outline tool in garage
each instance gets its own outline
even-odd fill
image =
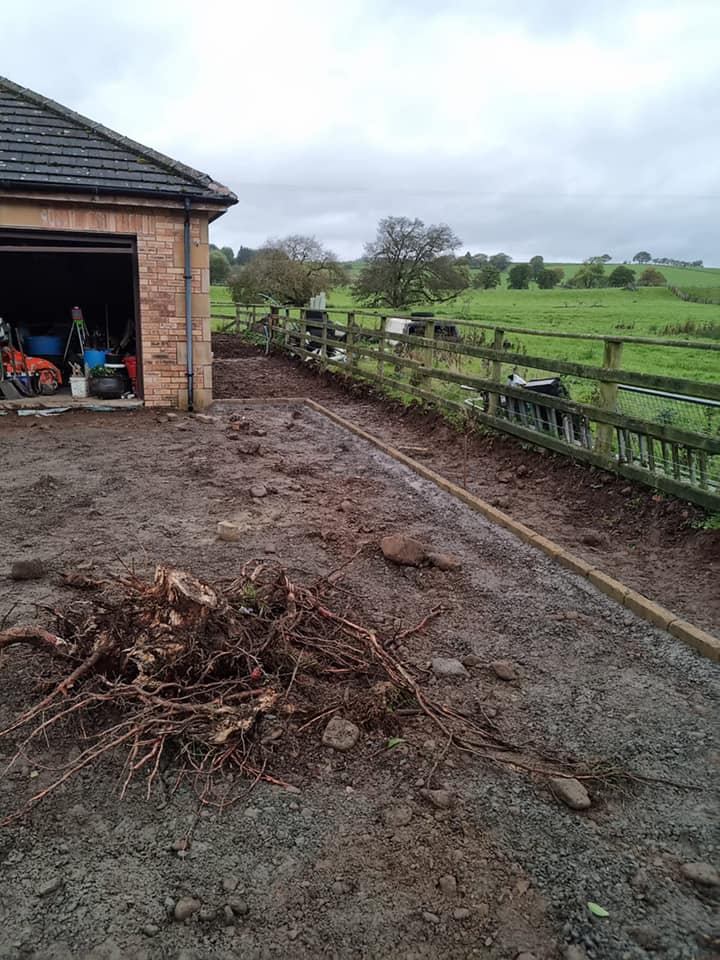
[[[86,341],[89,339],[89,334],[81,308],[78,306],[74,306],[71,311],[71,325],[62,360],[66,362],[74,333],[78,340],[80,357],[84,357]]]

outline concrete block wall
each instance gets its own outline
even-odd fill
[[[181,207],[166,203],[118,197],[110,200],[78,197],[71,194],[10,197],[4,194],[0,199],[0,226],[129,235],[137,241],[140,342],[143,393],[146,405],[187,408],[186,343],[184,280],[184,213]],[[212,401],[212,357],[211,353],[208,224],[209,209],[191,210],[191,244],[194,375],[194,399],[197,410],[207,406]]]

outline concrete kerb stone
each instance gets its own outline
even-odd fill
[[[513,533],[524,542],[540,550],[564,567],[581,576],[602,592],[641,618],[664,630],[694,649],[704,657],[720,663],[720,640],[697,626],[678,617],[670,611],[640,594],[543,536],[422,464],[310,398],[253,398],[216,401],[220,403],[238,405],[244,404],[259,405],[263,403],[297,404],[304,405],[368,442],[381,451],[457,498],[490,521]]]

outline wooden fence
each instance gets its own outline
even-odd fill
[[[309,318],[306,310],[269,308],[264,305],[237,306],[234,318],[223,317],[225,330],[254,331],[274,347],[320,366],[371,382],[386,393],[410,396],[461,416],[468,423],[475,422],[648,485],[720,513],[720,382],[702,382],[623,368],[623,346],[630,344],[720,352],[720,343],[643,337],[570,333],[509,327],[443,317],[402,319],[424,325],[423,336],[397,332],[397,321],[389,330],[387,316],[359,311],[326,310],[319,318]],[[600,342],[603,346],[602,365],[592,365],[511,349],[516,336]],[[508,382],[508,372],[518,367],[568,379],[574,386],[591,384],[591,403],[545,394]],[[631,392],[661,406],[659,415],[630,416],[622,410],[621,399]],[[703,412],[702,429],[677,425],[686,409]]]

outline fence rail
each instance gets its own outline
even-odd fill
[[[365,311],[324,310],[319,316],[300,309],[270,309],[265,305],[237,306],[234,317],[223,316],[227,330],[262,332],[268,343],[295,356],[370,382],[386,392],[408,395],[503,432],[634,480],[715,511],[720,511],[720,384],[647,373],[622,367],[623,345],[630,344],[720,352],[720,342],[581,334],[511,327],[447,318],[393,317],[394,323],[388,330],[387,316]],[[603,344],[602,365],[593,365],[507,349],[507,337],[518,335],[551,339],[593,341]],[[520,368],[567,377],[592,387],[592,403],[572,400],[549,378],[559,395],[543,393],[507,380],[509,370]],[[655,415],[627,414],[621,409],[626,396],[656,402]],[[490,345],[468,342],[461,335],[443,339],[449,325],[454,329],[480,330]],[[397,319],[423,324],[423,336],[397,331]],[[690,408],[700,421],[685,415]]]

